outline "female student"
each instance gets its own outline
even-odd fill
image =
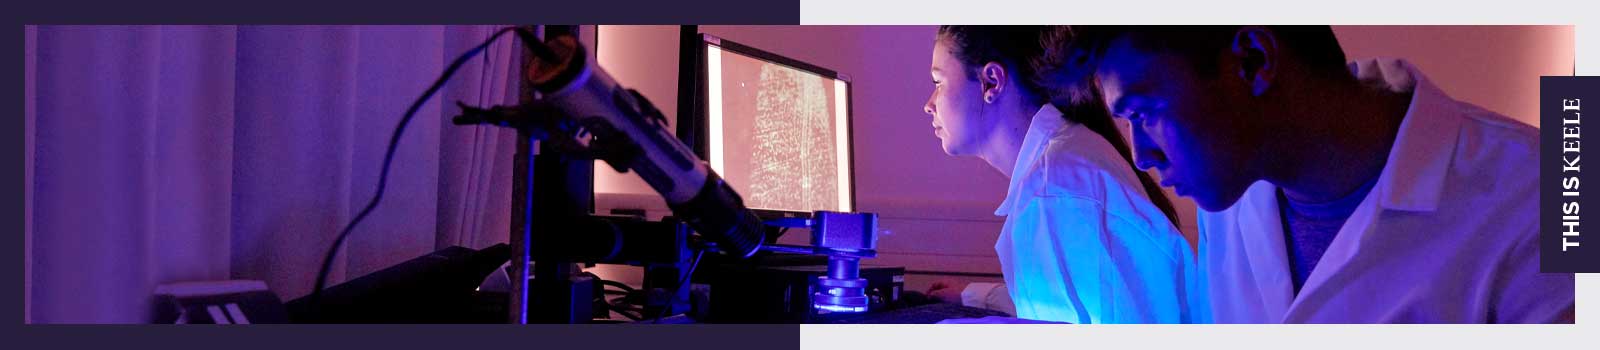
[[[979,157],[1010,179],[1007,196],[994,214],[1007,217],[995,248],[1001,262],[1005,285],[975,283],[960,287],[937,282],[928,294],[953,302],[959,290],[961,303],[1010,312],[1022,319],[1077,323],[1195,323],[1203,313],[1189,307],[1194,288],[1194,252],[1175,226],[1178,221],[1172,205],[1146,173],[1134,170],[1129,150],[1102,102],[1092,97],[1073,103],[1050,103],[1054,97],[1046,83],[1060,64],[1071,31],[1061,26],[942,26],[938,32],[930,67],[935,89],[924,107],[947,155]]]

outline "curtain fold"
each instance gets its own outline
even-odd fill
[[[29,26],[26,31],[26,163],[27,321],[34,323],[147,323],[153,288],[159,284],[191,280],[259,279],[286,301],[309,293],[322,257],[339,231],[373,196],[386,146],[401,115],[456,55],[487,38],[499,26]],[[475,60],[420,109],[399,143],[383,201],[352,235],[336,262],[330,285],[375,271],[445,246],[459,245],[478,248],[507,240],[509,206],[509,171],[516,133],[496,128],[451,126],[455,99],[476,105],[515,104],[517,47],[509,35]]]
[[[442,131],[441,151],[440,156],[439,177],[460,180],[440,182],[438,216],[453,221],[439,220],[437,229],[436,249],[454,245],[479,248],[506,241],[510,223],[510,200],[511,172],[516,143],[516,133],[502,128],[480,126],[466,127],[454,126],[449,119],[460,111],[448,107],[435,119]],[[517,69],[520,62],[520,47],[507,38],[493,44],[478,58],[463,66],[459,74],[472,80],[463,79],[456,88],[443,91],[441,104],[452,106],[458,101],[478,106],[514,103],[518,98]],[[446,37],[444,59],[447,63],[457,55],[489,38],[499,28],[493,27],[472,27],[463,29],[462,33]]]

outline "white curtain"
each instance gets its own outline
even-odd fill
[[[309,293],[322,256],[340,229],[372,196],[388,138],[407,106],[431,84],[455,56],[488,38],[499,26],[28,26],[25,31],[27,212],[27,316],[30,323],[135,323],[149,321],[151,293],[157,284],[192,280],[259,279],[286,301]],[[418,112],[399,145],[384,200],[348,240],[329,281],[332,285],[450,245],[479,248],[507,240],[511,167],[516,138],[511,130],[450,125],[456,99],[475,105],[511,104],[516,101],[518,46],[509,34],[460,70],[447,86]]]

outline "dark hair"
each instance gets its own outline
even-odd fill
[[[1076,38],[1072,45],[1080,64],[1096,61],[1112,40],[1126,38],[1133,47],[1143,50],[1173,53],[1182,57],[1199,74],[1209,76],[1216,75],[1218,53],[1232,46],[1235,37],[1242,26],[1073,26],[1068,30],[1074,33]],[[1263,26],[1271,31],[1286,54],[1295,57],[1314,73],[1335,77],[1349,76],[1345,55],[1331,27],[1325,26]],[[1091,70],[1083,73],[1092,74]]]
[[[1176,228],[1181,223],[1173,205],[1150,175],[1134,166],[1131,150],[1097,92],[1078,98],[1066,98],[1076,90],[1057,86],[1061,81],[1061,76],[1070,75],[1063,71],[1069,58],[1069,44],[1075,39],[1071,28],[1064,26],[947,26],[939,27],[937,40],[945,40],[951,47],[951,53],[968,67],[976,67],[969,71],[969,79],[975,79],[977,70],[989,62],[996,62],[1011,70],[1021,85],[1027,100],[1040,104],[1049,103],[1061,110],[1066,120],[1082,125],[1100,136],[1113,146],[1137,176],[1148,197],[1167,217]]]
[[[1022,86],[1026,102],[1042,104],[1049,100],[1045,83],[1035,78],[1046,53],[1046,33],[1051,29],[1047,26],[955,26],[947,25],[939,27],[938,38],[950,44],[952,53],[968,68],[966,73],[969,79],[975,79],[984,65],[990,62],[996,62],[1006,67],[1013,77],[1017,77]]]

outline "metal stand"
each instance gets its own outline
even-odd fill
[[[575,144],[566,138],[575,126],[556,120],[524,115],[516,119],[526,123],[513,125],[520,133],[514,169],[512,235],[510,240],[515,251],[511,271],[513,287],[509,321],[513,323],[589,323],[595,316],[594,302],[600,281],[580,271],[577,264],[620,263],[646,267],[645,290],[660,289],[678,292],[663,300],[654,300],[642,310],[650,317],[662,314],[662,307],[669,308],[667,314],[683,311],[688,299],[688,288],[677,288],[685,279],[691,258],[687,246],[688,228],[676,220],[651,222],[593,215],[594,157],[604,154],[606,143],[588,144],[592,150],[574,152]],[[499,108],[486,110],[462,106],[465,114],[477,116],[527,112]],[[577,26],[546,26],[540,36],[577,32]],[[525,84],[521,90],[521,104],[530,104],[536,97],[533,89]],[[532,60],[532,54],[524,56],[523,68]]]

